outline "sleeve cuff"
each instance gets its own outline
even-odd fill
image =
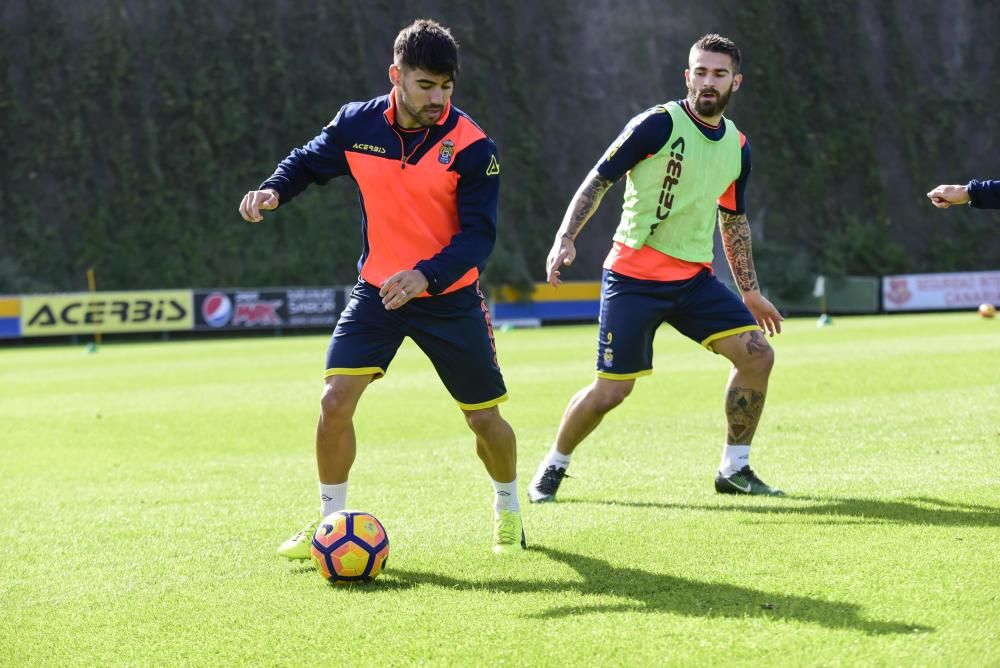
[[[975,208],[980,208],[979,204],[980,204],[978,195],[979,193],[979,182],[976,180],[970,180],[966,186],[968,197],[969,195],[969,206]]]
[[[415,265],[413,269],[420,271],[428,282],[427,292],[432,295],[440,294],[447,286],[442,286],[435,272],[430,269],[429,262],[425,260],[422,260]]]
[[[268,181],[264,181],[258,188],[258,190],[272,189],[278,193],[279,201],[279,207],[286,202],[286,194],[280,184]]]

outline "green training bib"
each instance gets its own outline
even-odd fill
[[[673,257],[692,262],[710,262],[713,257],[713,238],[718,200],[739,176],[741,169],[741,144],[738,130],[732,122],[724,118],[725,132],[721,140],[713,141],[704,135],[680,104],[672,101],[662,106],[663,112],[671,115],[673,128],[670,138],[657,153],[639,162],[627,174],[622,217],[613,239],[635,250],[646,245]]]

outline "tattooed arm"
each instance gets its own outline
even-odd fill
[[[743,297],[744,302],[762,329],[772,336],[780,331],[780,323],[782,317],[776,308],[761,294],[753,262],[751,247],[751,232],[748,220],[746,215],[733,213],[719,209],[719,225],[724,248],[735,281]]]
[[[546,267],[547,281],[556,288],[561,284],[559,269],[572,263],[576,255],[575,240],[583,228],[597,210],[604,195],[613,184],[612,181],[602,176],[596,171],[592,170],[579,188],[571,201],[547,258]]]
[[[719,209],[719,222],[721,235],[726,255],[736,283],[742,293],[760,290],[753,263],[751,245],[751,231],[746,214],[736,214]]]

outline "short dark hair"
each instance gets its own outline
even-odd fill
[[[434,74],[447,74],[455,77],[459,72],[458,45],[448,28],[430,19],[420,19],[401,29],[394,42],[394,57],[397,65],[412,68],[418,68]]]
[[[739,73],[741,64],[741,54],[739,49],[732,40],[717,34],[711,33],[703,36],[692,45],[692,50],[697,49],[701,51],[728,54],[731,58],[734,64],[734,74]]]

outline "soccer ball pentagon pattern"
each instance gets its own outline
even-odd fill
[[[354,510],[344,510],[332,513],[323,519],[314,533],[311,544],[312,559],[322,577],[335,584],[348,584],[356,582],[367,582],[377,577],[385,566],[389,553],[389,540],[382,524],[371,514]]]

